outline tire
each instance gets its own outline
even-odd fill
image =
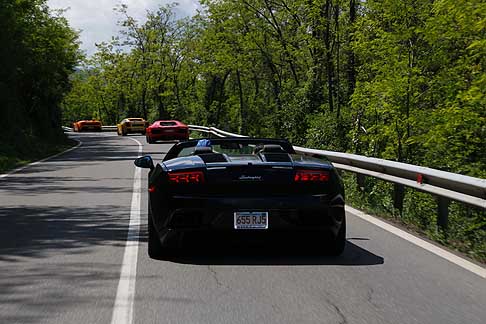
[[[145,136],[146,134],[146,132],[144,131],[140,133],[142,134],[141,135]]]
[[[150,207],[149,206],[148,225],[148,254],[150,258],[155,259],[159,259],[164,256],[164,249],[159,239],[158,233],[157,233],[153,223],[152,216],[150,211]]]
[[[150,258],[160,260],[169,257],[177,255],[178,250],[174,244],[175,242],[170,240],[163,245],[160,241],[159,236],[156,230],[153,222],[151,209],[150,204],[150,200],[149,202],[148,225],[148,254]]]
[[[146,136],[146,139],[147,143],[152,144],[155,142],[148,136]]]
[[[125,131],[122,127],[122,136],[127,136],[127,131]]]
[[[326,254],[330,256],[338,256],[342,254],[345,248],[346,238],[346,220],[347,219],[343,218],[343,221],[339,230],[336,236],[331,240],[329,242],[326,246]]]

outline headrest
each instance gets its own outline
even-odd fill
[[[196,146],[199,147],[210,147],[211,145],[211,141],[208,139],[202,139],[198,141]]]
[[[212,153],[212,147],[204,146],[196,146],[194,151],[193,155],[205,154]]]
[[[287,153],[280,145],[272,144],[268,144],[264,145],[262,150],[260,151],[263,153]]]

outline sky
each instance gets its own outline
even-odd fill
[[[120,18],[112,8],[122,3],[128,5],[129,14],[138,20],[143,22],[147,10],[153,10],[159,6],[174,2],[180,3],[177,10],[177,16],[181,17],[193,15],[200,6],[198,0],[179,0],[175,1],[169,0],[48,0],[47,3],[51,9],[69,9],[63,14],[68,20],[72,28],[81,31],[80,39],[82,43],[81,47],[88,55],[92,55],[96,50],[95,43],[99,43],[103,41],[109,41],[111,37],[117,35],[119,28],[116,23]]]

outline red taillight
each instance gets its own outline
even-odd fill
[[[204,183],[204,176],[203,172],[199,171],[191,171],[189,172],[172,172],[168,174],[168,177],[169,183],[180,184],[197,184]]]
[[[148,190],[150,193],[154,193],[156,191],[156,187],[154,185],[150,185],[148,189]]]
[[[297,182],[328,182],[330,177],[329,172],[321,170],[297,170],[297,171],[294,177],[294,181]]]

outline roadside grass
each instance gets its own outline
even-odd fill
[[[48,140],[30,136],[22,136],[6,139],[8,138],[0,138],[0,174],[6,173],[14,169],[25,165],[45,158],[63,151],[77,145],[76,141],[67,138],[66,136],[62,135],[61,137]]]
[[[193,131],[193,129],[190,133],[190,139],[194,139],[207,138],[209,135],[205,133],[197,131]]]
[[[436,225],[437,217],[437,202],[432,195],[420,192],[407,188],[405,192],[404,207],[401,214],[393,205],[393,184],[368,177],[366,177],[364,188],[358,188],[355,175],[344,171],[342,175],[346,191],[346,203],[355,208],[376,216],[396,225],[418,236],[438,243],[452,250],[459,252],[480,263],[486,264],[486,211],[455,202],[451,202],[449,209],[449,224],[447,230],[439,230]]]

